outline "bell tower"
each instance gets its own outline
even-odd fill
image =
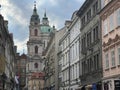
[[[43,70],[44,64],[42,59],[43,45],[41,38],[40,22],[40,19],[38,14],[37,13],[36,3],[35,1],[34,6],[33,13],[30,19],[29,32],[29,41],[27,43],[27,50],[29,61],[28,65],[29,64],[28,70],[32,72],[42,72]]]
[[[51,33],[52,33],[54,29],[51,27],[50,27],[48,18],[46,14],[46,10],[42,19],[42,21],[40,24],[40,18],[37,12],[36,2],[34,2],[33,12],[31,18],[30,16],[29,31],[29,40],[27,42],[27,52],[28,60],[26,66],[26,74],[27,72],[26,76],[27,86],[32,86],[27,88],[29,89],[27,90],[33,90],[33,86],[34,87],[38,86],[33,84],[34,85],[31,85],[31,81],[32,83],[33,81],[37,83],[35,84],[37,84],[38,80],[37,82],[38,79],[40,84],[42,80],[43,83],[44,81],[44,80],[40,78],[44,78],[44,71],[43,73],[44,65],[44,60],[46,59],[43,59],[43,51],[46,50],[48,44],[51,37]],[[35,89],[38,90],[40,89]]]
[[[32,56],[32,57],[36,55],[40,56],[41,58],[43,50],[42,47],[41,33],[40,28],[40,19],[38,14],[37,13],[36,3],[34,3],[34,6],[33,13],[30,19],[29,32],[29,40],[27,44],[27,49],[28,47],[27,51],[28,49],[28,56]]]

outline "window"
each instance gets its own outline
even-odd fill
[[[34,66],[34,68],[38,68],[38,63],[35,63]]]
[[[89,21],[91,17],[91,8],[87,13],[87,21]]]
[[[105,56],[105,68],[108,69],[109,67],[109,61],[108,52]]]
[[[99,67],[99,54],[96,54],[94,57],[94,68],[96,71]]]
[[[113,51],[111,51],[111,62],[113,68],[115,65],[115,52]]]
[[[93,30],[93,41],[99,40],[98,39],[99,35],[98,34],[98,26],[96,26]]]
[[[103,21],[103,30],[104,34],[102,35],[106,35],[108,32],[108,30],[107,19]]]
[[[117,12],[117,25],[120,26],[120,9],[118,9]]]
[[[84,64],[85,66],[85,62],[86,61],[82,62],[82,74],[83,76],[85,72],[85,68]]]
[[[118,48],[118,63],[120,66],[120,48]]]
[[[99,69],[99,54],[96,55],[97,63],[97,69]]]
[[[34,35],[37,36],[38,32],[37,28],[36,30],[35,28]]]
[[[94,71],[94,61],[91,57],[91,63],[90,61],[91,65],[91,71]]]
[[[98,0],[93,6],[93,14],[97,14],[96,13],[98,9]]]
[[[88,72],[90,72],[90,59],[86,60],[88,61]]]
[[[86,59],[85,64],[85,73],[88,73],[88,61]]]
[[[82,51],[84,51],[86,47],[86,39],[85,35],[82,39]]]
[[[85,23],[85,15],[82,19],[82,25],[86,24]]]
[[[38,46],[35,46],[35,54],[38,54]]]
[[[114,30],[114,14],[111,14],[109,18],[109,21],[110,31]]]
[[[87,46],[90,46],[91,42],[91,33],[90,31],[87,35]]]

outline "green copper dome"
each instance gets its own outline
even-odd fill
[[[42,33],[49,33],[53,31],[53,28],[49,27],[51,26],[41,25],[40,29]]]

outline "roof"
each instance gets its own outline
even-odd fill
[[[19,57],[22,59],[27,59],[27,57],[24,53]]]
[[[90,5],[93,1],[94,0],[85,0],[85,1],[78,11],[77,14],[78,16],[82,16],[83,14],[83,12],[84,14],[86,10]]]
[[[41,25],[40,29],[42,33],[51,33],[49,32],[53,31],[53,27],[52,29],[49,25]]]

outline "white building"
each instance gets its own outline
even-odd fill
[[[70,21],[66,21],[64,30],[66,30],[66,31],[64,35],[60,41],[59,44],[62,49],[62,50],[63,51],[59,52],[58,56],[59,54],[59,62],[58,62],[60,67],[61,67],[59,71],[59,78],[61,82],[60,84],[62,84],[59,87],[60,90],[76,90],[74,89],[78,88],[78,84],[80,83],[79,74],[80,74],[79,70],[80,72],[79,67],[80,69],[79,65],[80,67],[79,60],[80,62],[79,56],[80,50],[79,46],[80,48],[80,19],[76,16],[76,12],[78,11],[75,11],[72,16],[71,20]]]
[[[80,73],[80,55],[79,57],[80,53],[80,20],[76,15],[77,11],[75,11],[72,16],[71,20],[72,22],[70,26],[69,25],[70,37],[70,44],[69,42],[70,50],[70,57],[69,55],[70,59],[70,89],[73,90],[77,89],[79,85],[80,81],[79,77]]]
[[[71,22],[72,21],[66,21],[65,23],[65,27],[61,29],[65,31],[63,37],[60,39],[59,44],[59,51],[58,55],[59,59],[58,61],[59,67],[58,66],[59,75],[58,73],[59,79],[59,84],[58,82],[59,86],[59,90],[64,90],[65,88],[65,90],[69,88],[69,45],[68,47],[69,43],[69,33],[68,29],[67,29],[69,25]]]

